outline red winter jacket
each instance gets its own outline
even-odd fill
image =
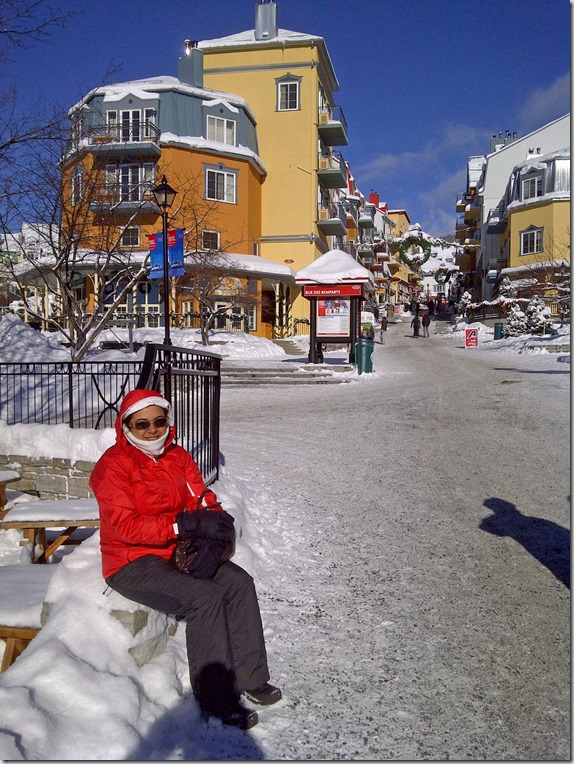
[[[206,487],[198,467],[187,451],[174,443],[175,429],[172,425],[163,453],[156,458],[151,458],[129,443],[122,430],[122,414],[133,404],[148,397],[157,397],[158,393],[148,390],[134,390],[126,395],[115,424],[117,442],[107,450],[96,463],[90,479],[90,487],[98,501],[101,524],[100,537],[103,577],[108,578],[129,562],[145,555],[154,554],[169,560],[175,545],[177,535],[173,527],[177,515],[185,509],[195,509],[198,497]],[[217,500],[216,495],[209,490],[202,502],[202,506],[212,506]]]

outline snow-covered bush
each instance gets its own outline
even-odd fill
[[[471,294],[466,290],[462,295],[458,304],[458,311],[459,315],[466,315],[467,309],[473,301]]]
[[[511,309],[504,327],[503,328],[503,337],[519,336],[527,332],[526,315],[519,307],[518,305],[514,305]]]
[[[527,303],[525,311],[526,319],[526,331],[531,334],[545,334],[552,321],[551,312],[544,302],[540,297],[536,296]]]
[[[512,284],[509,278],[506,275],[502,280],[498,288],[498,295],[504,297],[516,297],[517,293],[516,288]]]

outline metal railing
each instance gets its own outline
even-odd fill
[[[138,388],[158,390],[170,400],[173,407],[178,443],[192,454],[207,482],[212,482],[218,478],[219,452],[220,382],[220,357],[213,353],[161,345],[147,345],[144,361],[0,363],[0,418],[8,424],[66,424],[70,427],[100,429],[114,426],[122,399],[131,390]]]

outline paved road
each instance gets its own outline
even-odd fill
[[[310,609],[300,605],[276,627],[279,649],[292,670],[290,693],[298,698],[297,714],[306,732],[269,744],[277,758],[309,759],[560,760],[570,759],[570,617],[569,608],[570,486],[569,365],[553,355],[532,357],[463,348],[461,340],[409,337],[407,324],[391,325],[384,346],[376,345],[373,374],[353,385],[224,390],[222,404],[222,449],[230,466],[255,465],[268,489],[289,500],[292,523],[301,527],[301,544],[288,554],[300,556],[300,578],[293,584],[304,590],[306,575],[323,582],[324,601],[315,604],[312,624],[315,655],[302,654],[291,635],[310,629]]]

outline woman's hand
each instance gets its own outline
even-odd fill
[[[177,515],[176,520],[181,538],[188,538],[192,536],[218,541],[227,542],[232,536],[233,532],[234,518],[224,510],[196,510],[198,511],[183,512]]]

